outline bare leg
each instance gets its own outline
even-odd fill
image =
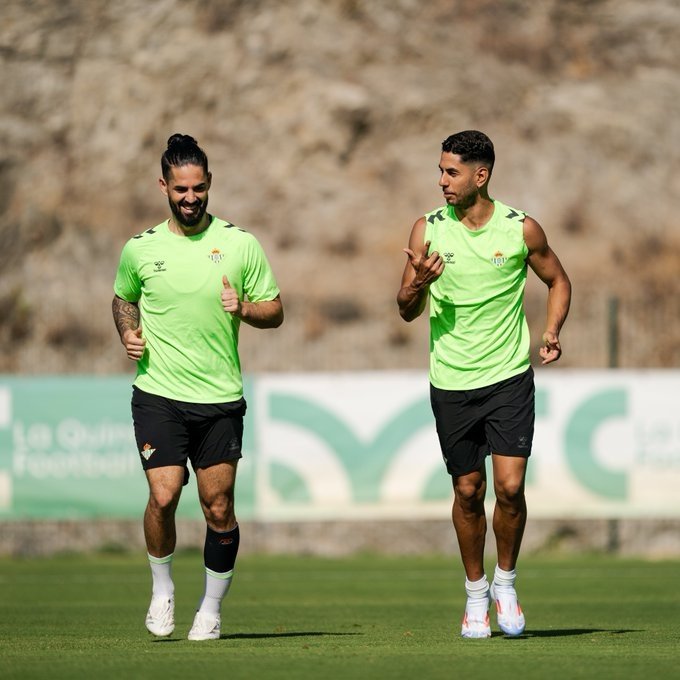
[[[503,633],[510,636],[518,636],[524,632],[526,623],[524,615],[517,599],[515,588],[515,568],[519,553],[527,516],[524,490],[527,459],[518,457],[511,457],[493,454],[494,486],[497,499],[493,519],[493,527],[496,538],[498,561],[491,588],[491,595],[496,604],[498,625]]]
[[[144,516],[144,530],[148,553],[155,557],[164,557],[174,552],[176,542],[175,513],[180,498],[184,476],[184,468],[180,466],[167,466],[146,471],[150,494]]]
[[[144,530],[152,577],[152,600],[147,613],[146,622],[147,629],[156,636],[169,636],[174,630],[174,586],[171,575],[171,564],[176,542],[175,513],[180,496],[184,477],[184,468],[180,466],[170,466],[148,470],[146,474],[150,492],[144,516]]]
[[[457,536],[462,560],[468,581],[476,581],[484,577],[483,557],[487,525],[484,504],[486,489],[486,475],[485,468],[483,467],[478,471],[453,478],[454,490],[454,500],[452,512],[453,523]]]
[[[488,615],[489,599],[489,585],[485,576],[484,563],[484,550],[487,525],[484,504],[486,489],[486,471],[484,465],[478,471],[454,478],[454,501],[452,514],[462,560],[466,575],[465,589],[467,595],[466,606],[461,628],[461,635],[465,638],[488,638],[491,634]]]
[[[214,465],[207,468],[196,470],[200,502],[207,523],[210,528],[219,532],[227,532],[235,528],[236,524],[234,505],[234,488],[238,461],[234,460]]]
[[[527,459],[493,454],[492,458],[494,475],[494,486],[496,497],[496,502],[493,518],[493,528],[496,539],[498,555],[498,566],[505,571],[511,571],[515,568],[519,553],[527,518],[527,511],[524,490]]]

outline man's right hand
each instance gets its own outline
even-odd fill
[[[129,329],[124,332],[122,340],[129,359],[134,361],[138,361],[141,359],[145,349],[146,341],[142,336],[142,329],[141,326],[135,329]]]
[[[428,256],[428,252],[431,242],[427,240],[421,248],[415,251],[409,248],[402,249],[407,255],[410,263],[415,273],[415,277],[410,285],[419,290],[429,285],[441,276],[445,266],[443,260],[438,252],[434,251]]]

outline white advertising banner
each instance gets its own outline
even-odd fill
[[[448,517],[452,498],[451,481],[442,460],[430,405],[427,373],[421,372],[383,372],[276,374],[249,376],[244,386],[248,407],[236,493],[238,516],[244,520],[399,519]],[[536,370],[536,428],[527,479],[527,496],[532,518],[603,517],[680,517],[680,371],[570,371],[550,367]],[[140,517],[148,493],[133,435],[130,413],[131,377],[0,377],[0,518],[49,518]],[[179,517],[201,517],[193,481],[183,494]]]
[[[536,384],[537,408],[536,429],[527,492],[534,516],[555,517],[680,517],[680,371],[592,371],[552,373],[548,370],[537,372]]]
[[[255,514],[261,519],[387,518],[444,517],[450,512],[451,484],[443,464],[430,408],[428,378],[421,372],[314,374],[261,376],[255,381],[254,428],[256,458],[255,485]],[[536,431],[527,480],[527,495],[532,517],[680,517],[680,371],[561,371],[548,368],[536,370]]]

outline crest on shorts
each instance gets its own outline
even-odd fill
[[[156,449],[151,447],[151,446],[147,441],[140,452],[140,454],[148,461],[151,456],[156,450]]]
[[[223,255],[218,248],[213,248],[210,253],[209,257],[213,263],[218,264],[219,264],[224,257],[224,253]]]

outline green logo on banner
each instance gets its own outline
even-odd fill
[[[567,463],[576,477],[583,486],[594,493],[609,499],[622,500],[627,497],[627,476],[622,472],[617,472],[604,467],[597,461],[593,446],[593,440],[598,428],[610,418],[624,418],[627,414],[627,402],[625,390],[613,389],[598,393],[583,402],[574,412],[567,426],[565,446]]]
[[[395,414],[382,428],[370,442],[361,441],[345,422],[332,412],[317,403],[295,395],[278,393],[270,395],[269,406],[271,418],[291,424],[312,433],[326,444],[335,454],[351,482],[353,500],[361,502],[374,502],[379,500],[380,482],[398,450],[423,427],[435,427],[428,399],[418,400]],[[309,491],[300,493],[299,486],[305,482],[290,471],[284,472],[283,465],[272,466],[272,480],[287,501],[309,498]],[[426,490],[428,496],[434,493],[438,496],[443,488],[445,498],[450,497],[450,482],[442,464],[441,473],[443,485],[428,483]]]

